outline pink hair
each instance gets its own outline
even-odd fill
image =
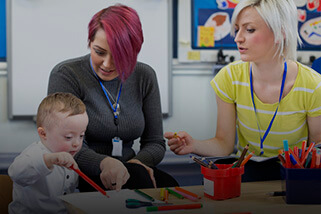
[[[106,34],[107,41],[112,55],[113,56],[114,64],[117,70],[122,81],[126,80],[134,70],[137,60],[138,53],[140,52],[143,41],[144,40],[142,30],[141,23],[137,12],[133,9],[127,6],[119,4],[103,9],[95,14],[89,23],[88,28],[88,46],[94,39],[96,33],[98,29],[103,28]]]

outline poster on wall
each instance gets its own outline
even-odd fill
[[[239,0],[192,0],[192,49],[235,49],[237,48],[233,38],[230,34],[232,13]],[[321,0],[294,0],[298,11],[298,31],[303,43],[301,47],[298,47],[298,50],[308,50],[321,51]]]

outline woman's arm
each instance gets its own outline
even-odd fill
[[[165,133],[165,137],[169,139],[168,144],[173,152],[180,155],[185,154],[193,153],[198,155],[207,156],[225,156],[231,154],[233,151],[235,142],[236,122],[236,111],[235,104],[227,103],[222,100],[216,95],[217,107],[217,128],[215,137],[207,140],[197,140],[192,138],[188,133],[184,132],[179,132],[176,138],[172,133]]]
[[[316,116],[318,117],[307,117],[308,127],[308,141],[309,143],[314,142],[317,144],[321,144],[321,116]]]

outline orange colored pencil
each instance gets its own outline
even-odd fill
[[[197,198],[202,198],[196,194],[186,190],[180,187],[175,187],[175,189],[181,192],[194,197]]]
[[[169,197],[169,192],[166,188],[164,191],[164,199],[165,203],[168,203]]]
[[[242,162],[240,166],[241,167],[245,165],[253,155],[254,153],[254,151],[252,151]]]
[[[278,158],[279,158],[282,164],[282,166],[286,167],[285,166],[285,163],[286,165],[284,157],[280,154],[278,154]]]

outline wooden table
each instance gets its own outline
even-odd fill
[[[251,182],[242,183],[241,188],[241,197],[218,201],[205,197],[203,193],[203,186],[187,186],[182,187],[203,197],[198,201],[203,204],[203,208],[199,209],[189,210],[161,211],[157,213],[214,213],[246,213],[259,214],[263,213],[276,214],[295,214],[299,213],[308,214],[321,214],[321,205],[308,205],[290,204],[286,204],[282,196],[269,196],[268,192],[281,191],[281,181],[275,181]],[[191,203],[196,203],[186,199],[179,199],[172,195],[170,195],[169,200],[170,203],[178,204]],[[160,199],[160,189],[143,189],[142,191],[155,198],[156,199]],[[70,204],[66,203],[71,213],[82,213],[81,209],[77,208]],[[145,213],[145,211],[132,209],[130,213]],[[118,205],[116,204],[113,206],[124,206],[123,202]],[[105,213],[110,213],[107,209]],[[81,195],[85,193],[77,193]]]

